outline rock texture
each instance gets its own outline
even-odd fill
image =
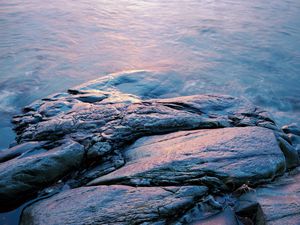
[[[272,179],[285,172],[285,159],[278,145],[273,132],[269,129],[257,127],[244,127],[242,128],[234,128],[208,129],[193,131],[183,131],[164,135],[145,137],[140,139],[127,149],[124,154],[125,156],[126,165],[119,169],[107,175],[96,179],[90,182],[89,185],[120,183],[124,184],[148,186],[153,185],[172,185],[195,184],[204,184],[216,188],[225,188],[229,189],[228,185],[238,187],[243,184],[247,183],[252,185]]]
[[[16,141],[11,148],[0,153],[0,204],[3,211],[9,205],[15,207],[33,196],[38,196],[37,201],[24,209],[21,224],[191,224],[264,224],[265,220],[260,203],[251,199],[249,205],[243,196],[257,186],[270,182],[299,165],[298,146],[299,138],[296,126],[280,129],[270,115],[264,110],[254,106],[245,99],[221,95],[200,95],[166,98],[168,92],[159,85],[162,80],[157,74],[145,71],[139,71],[131,73],[114,74],[71,89],[66,93],[59,93],[33,103],[25,108],[23,114],[14,117],[13,121],[17,135]],[[172,91],[176,85],[165,84]],[[152,81],[147,85],[146,78]]]
[[[110,224],[164,224],[173,222],[187,210],[194,205],[194,203],[207,193],[207,188],[202,186],[168,187],[145,187],[139,188],[124,186],[111,186],[83,187],[67,191],[35,204],[24,211],[21,224],[61,224],[62,222],[66,224],[80,224],[84,225],[89,224],[101,224],[105,225]],[[44,209],[48,209],[46,213]]]
[[[297,169],[274,182],[257,189],[256,193],[258,202],[260,203],[264,213],[266,214],[266,219],[268,224],[272,225],[291,224],[299,224],[300,222],[300,171],[298,167]]]
[[[84,150],[83,146],[72,141],[67,141],[66,143],[56,148],[38,154],[33,156],[25,156],[11,160],[5,163],[0,164],[0,194],[1,202],[7,206],[14,200],[19,201],[20,197],[18,196],[29,195],[50,184],[51,184],[68,173],[79,168],[82,162],[84,155]]]

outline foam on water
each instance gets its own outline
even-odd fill
[[[16,94],[13,92],[8,91],[6,90],[2,90],[4,91],[0,91],[0,111],[6,113],[14,112],[16,111],[16,107],[13,104],[14,99],[16,98]]]

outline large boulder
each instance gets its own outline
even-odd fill
[[[43,145],[46,143],[44,142],[25,142],[25,143],[6,149],[0,151],[0,163],[4,162],[19,156],[22,155],[34,154],[38,152],[46,151],[43,147]]]
[[[107,160],[103,158],[113,155],[116,151],[123,152],[124,147],[141,137],[145,136],[175,132],[181,130],[188,130],[229,127],[256,126],[267,126],[265,125],[275,126],[275,124],[265,111],[255,107],[245,100],[219,95],[199,95],[165,99],[143,100],[136,96],[122,93],[115,89],[110,92],[98,90],[87,90],[83,89],[73,89],[67,93],[54,95],[32,104],[24,109],[24,114],[14,117],[15,128],[17,132],[17,145],[10,149],[6,150],[2,157],[5,162],[0,168],[0,177],[5,177],[2,182],[10,183],[15,180],[10,178],[21,170],[25,170],[33,164],[35,169],[47,174],[47,170],[51,174],[51,166],[39,168],[37,163],[51,155],[52,151],[47,151],[53,147],[43,148],[40,143],[55,143],[70,140],[81,145],[81,151],[72,151],[76,156],[65,154],[63,158],[69,158],[74,157],[74,166],[70,167],[68,163],[59,165],[59,174],[52,179],[47,179],[47,182],[40,182],[35,179],[30,179],[30,185],[23,188],[13,185],[3,186],[0,191],[6,198],[17,199],[16,195],[9,193],[18,193],[22,188],[22,193],[34,194],[37,189],[42,189],[47,184],[55,182],[62,176],[69,172],[86,171],[76,178],[78,182],[73,186],[80,186],[123,165],[122,161],[114,162],[115,157]],[[15,159],[15,157],[26,152],[32,152],[31,157]],[[17,182],[27,184],[28,175],[18,177]],[[275,175],[273,173],[268,177],[262,179],[269,178]],[[98,165],[105,162],[106,166]],[[82,162],[79,167],[78,160]]]
[[[114,73],[104,77],[99,78],[83,84],[71,89],[72,90],[98,90],[107,91],[111,92],[116,90],[125,93],[134,94],[132,95],[138,96],[143,99],[164,98],[176,97],[186,95],[192,95],[199,92],[195,92],[195,90],[191,92],[191,88],[187,87],[184,85],[186,81],[183,76],[173,71],[169,72],[164,71],[164,72],[155,71],[147,70],[133,70],[129,71],[126,71]]]
[[[42,225],[46,224],[51,225],[63,224],[78,225],[89,225],[96,224],[111,225],[154,224],[169,224],[181,216],[203,196],[207,193],[207,188],[202,186],[168,187],[141,187],[137,188],[133,187],[116,185],[117,186],[83,187],[63,192],[46,200],[36,203],[25,209],[21,221],[21,225]]]
[[[220,188],[222,184],[237,187],[243,184],[256,184],[270,180],[279,175],[283,174],[285,170],[285,158],[279,147],[274,135],[273,131],[265,128],[255,127],[245,127],[241,128],[228,128],[178,132],[165,135],[145,137],[138,140],[124,152],[125,156],[126,165],[119,169],[107,175],[96,179],[90,182],[89,185],[110,184],[114,184],[119,183],[133,185],[172,185],[195,184],[203,184]]]
[[[171,79],[175,82],[169,82],[167,76],[147,71],[136,71],[131,73],[115,74],[95,80],[71,89],[64,93],[59,93],[35,102],[24,108],[23,113],[12,118],[17,136],[14,146],[0,153],[0,205],[4,208],[28,196],[37,195],[36,203],[25,208],[21,224],[133,224],[137,223],[150,224],[167,224],[176,221],[181,225],[190,220],[199,223],[218,221],[235,223],[235,210],[230,204],[214,202],[214,195],[224,199],[236,188],[247,185],[253,187],[270,181],[299,164],[299,158],[295,147],[295,129],[284,129],[285,135],[266,111],[255,106],[245,99],[222,95],[197,95],[180,97],[180,79]],[[215,217],[197,216],[193,210],[198,204],[204,207],[211,204],[212,208],[209,214],[218,213]],[[240,214],[248,216],[255,209],[255,214],[261,214],[256,203],[252,203],[250,212],[244,208],[238,210]],[[97,186],[86,188],[87,184]],[[201,215],[207,215],[204,209]],[[225,215],[230,215],[227,222]],[[225,206],[231,208],[225,211]]]
[[[254,106],[245,99],[222,95],[199,95],[161,99],[150,99],[164,96],[161,91],[157,91],[157,86],[167,88],[161,84],[163,78],[155,72],[143,71],[115,74],[89,82],[71,89],[66,93],[58,93],[38,101],[24,108],[24,114],[14,117],[15,129],[18,135],[16,140],[20,143],[31,141],[52,140],[61,139],[64,135],[79,139],[83,137],[87,138],[94,134],[119,143],[131,142],[142,136],[188,129],[209,128],[237,126],[261,126],[275,130],[279,130],[271,116],[264,110]],[[146,77],[152,81],[153,85],[145,84]],[[177,83],[174,87],[178,87]]]
[[[69,172],[80,167],[81,163],[83,162],[84,152],[83,146],[73,141],[69,140],[60,146],[38,154],[25,156],[13,159],[0,164],[0,196],[1,208],[17,203],[28,195],[35,193],[42,188],[50,184],[64,176]]]

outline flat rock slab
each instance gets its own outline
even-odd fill
[[[296,225],[300,224],[300,170],[298,167],[294,172],[293,170],[294,175],[286,176],[281,178],[274,182],[256,190],[257,199],[261,206],[266,216],[267,222],[268,225]]]
[[[84,187],[66,191],[50,198],[36,203],[24,210],[21,220],[21,225],[42,225],[46,224],[50,225],[59,224],[85,225],[94,224],[112,225],[123,224],[133,225],[134,224],[168,224],[180,216],[194,204],[198,199],[206,194],[208,188],[201,186],[171,187],[139,187],[139,188],[124,186],[117,186]]]
[[[127,149],[124,154],[126,162],[125,166],[105,176],[96,179],[89,183],[89,185],[107,184],[124,183],[123,184],[148,186],[153,185],[163,185],[202,184],[219,187],[223,184],[227,185],[229,184],[235,187],[245,183],[255,184],[272,179],[276,176],[282,174],[285,170],[285,158],[278,145],[273,132],[269,129],[257,127],[245,127],[243,128],[228,128],[178,132],[165,135],[145,137],[140,139]]]

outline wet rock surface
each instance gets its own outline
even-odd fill
[[[1,208],[10,204],[16,203],[24,196],[32,194],[63,177],[69,172],[80,167],[84,156],[84,150],[83,146],[72,141],[67,141],[66,143],[56,148],[38,154],[21,157],[13,159],[4,163],[0,164],[0,198],[2,203],[6,203],[1,205]]]
[[[35,102],[24,108],[24,113],[13,118],[17,135],[16,141],[11,148],[0,153],[0,203],[2,211],[8,210],[7,205],[16,207],[36,195],[39,199],[25,208],[21,220],[21,224],[82,224],[262,224],[273,222],[268,213],[267,195],[261,195],[249,198],[244,196],[255,188],[261,193],[260,186],[275,181],[287,171],[299,166],[299,129],[293,125],[280,129],[270,115],[264,110],[254,106],[246,100],[222,95],[199,95],[157,99],[159,97],[167,97],[154,73],[146,72],[136,72],[108,76],[71,89],[64,93],[59,93]],[[151,85],[144,85],[144,76],[153,77]]]
[[[300,172],[299,167],[288,174],[271,183],[264,186],[256,190],[257,198],[266,216],[267,224],[277,225],[284,224],[300,224]]]
[[[202,186],[166,187],[139,187],[141,188],[113,185],[111,186],[83,187],[64,192],[45,200],[35,204],[24,211],[21,224],[61,224],[62,220],[66,224],[157,224],[164,224],[173,222],[192,206],[198,200],[207,193],[207,188]],[[43,211],[47,208],[47,212]]]
[[[252,185],[269,180],[285,172],[285,159],[271,130],[259,127],[242,127],[236,128],[205,129],[194,131],[187,131],[177,132],[165,135],[153,136],[142,138],[137,141],[133,145],[126,149],[124,154],[126,163],[123,167],[105,176],[96,179],[90,182],[89,185],[120,183],[131,185],[163,185],[204,184],[216,188],[222,188],[229,189],[228,185],[232,188],[236,188],[247,182]]]

